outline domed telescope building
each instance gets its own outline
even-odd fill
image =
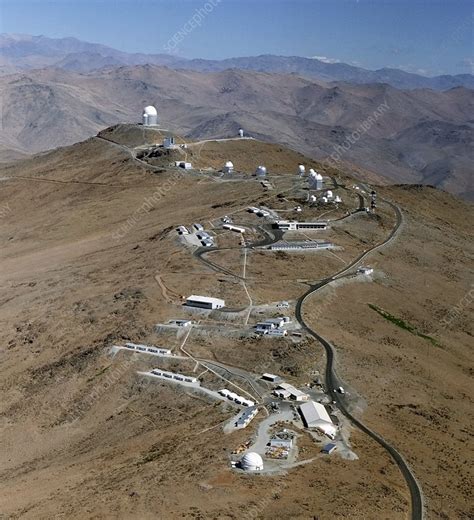
[[[223,169],[224,173],[228,173],[230,174],[234,172],[234,164],[230,160],[226,162]]]
[[[244,455],[240,462],[240,466],[242,470],[249,471],[263,471],[263,460],[261,456],[257,453],[253,452],[249,452]]]
[[[142,119],[143,117],[143,125],[146,126],[157,126],[158,124],[158,116],[156,108],[150,105],[144,108]]]

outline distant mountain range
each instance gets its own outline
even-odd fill
[[[385,83],[400,89],[430,88],[436,90],[444,90],[460,86],[474,89],[474,76],[469,74],[428,77],[410,73],[397,69],[385,68],[374,71],[342,63],[329,63],[313,58],[267,55],[233,58],[222,60],[186,59],[161,53],[157,54],[127,53],[99,44],[84,42],[74,38],[66,38],[56,39],[40,36],[0,34],[0,74],[8,74],[36,68],[53,67],[76,72],[90,72],[101,68],[150,64],[204,72],[216,72],[232,68],[251,71],[291,74],[327,81],[342,81],[361,84]]]
[[[86,74],[52,68],[28,71],[0,78],[3,103],[3,125],[0,131],[0,155],[4,161],[29,153],[74,143],[96,134],[99,130],[119,122],[140,122],[143,107],[151,103],[157,107],[162,126],[176,133],[194,138],[226,137],[236,135],[239,128],[260,139],[286,145],[316,159],[334,156],[354,172],[359,169],[392,182],[432,184],[465,197],[474,199],[474,182],[472,171],[474,160],[474,91],[459,86],[443,92],[425,89],[400,90],[385,84],[360,85],[343,82],[329,84],[295,75],[274,74],[235,70],[206,73],[147,65],[104,69]]]

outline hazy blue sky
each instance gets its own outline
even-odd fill
[[[101,43],[126,51],[157,53],[167,52],[171,38],[207,3],[209,12],[197,27],[190,31],[173,51],[184,57],[220,58],[271,53],[284,55],[319,56],[329,60],[338,60],[373,69],[388,66],[415,72],[431,74],[472,72],[473,59],[473,1],[466,0],[196,0],[0,0],[0,31],[57,37],[72,36],[89,41]]]

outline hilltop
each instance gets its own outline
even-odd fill
[[[466,297],[472,289],[472,245],[469,239],[472,206],[438,189],[416,185],[363,186],[346,172],[325,166],[283,146],[249,139],[196,143],[179,137],[177,149],[158,158],[151,153],[167,131],[146,130],[136,125],[121,125],[103,130],[100,136],[0,167],[2,222],[0,325],[4,333],[1,361],[3,445],[0,468],[4,491],[0,508],[10,518],[110,518],[233,518],[253,512],[266,519],[319,517],[323,520],[352,515],[374,520],[407,518],[410,500],[406,484],[393,461],[378,444],[340,417],[353,456],[320,454],[321,442],[298,427],[298,461],[308,461],[277,474],[247,475],[229,469],[230,453],[255,434],[266,414],[263,409],[247,428],[226,435],[221,428],[236,412],[229,406],[202,394],[140,376],[136,373],[159,366],[192,374],[214,389],[227,384],[191,359],[164,360],[123,352],[111,357],[109,348],[127,341],[170,348],[184,357],[182,346],[198,360],[208,360],[256,376],[252,384],[236,375],[226,376],[249,392],[266,387],[259,378],[263,372],[277,373],[299,388],[314,380],[314,369],[324,373],[324,350],[313,337],[258,338],[242,335],[249,293],[255,308],[249,315],[251,325],[266,315],[290,314],[295,325],[295,303],[310,285],[336,273],[363,252],[385,239],[397,223],[395,206],[402,211],[403,223],[393,240],[363,261],[376,269],[372,281],[346,277],[310,297],[301,308],[306,322],[335,345],[337,373],[346,380],[350,411],[396,446],[408,461],[423,489],[429,519],[469,518],[469,473],[466,460],[472,403],[469,395],[472,329]],[[308,233],[310,238],[329,240],[340,248],[306,254],[270,251],[256,247],[243,251],[240,236],[223,230],[221,219],[226,214],[247,228],[247,240],[257,243],[274,233],[271,220],[248,214],[247,206],[263,206],[295,219],[294,205],[303,205],[302,219],[334,219],[327,231]],[[187,336],[154,326],[186,315],[182,297],[195,293],[224,298],[234,313],[197,317],[202,323]],[[343,197],[340,207],[310,207],[304,199],[306,181],[295,175],[300,162],[323,172],[326,187]],[[204,254],[207,264],[176,233],[176,226],[202,222],[220,247]],[[379,200],[376,215],[354,212],[374,187]],[[267,165],[271,191],[250,174],[261,163]],[[205,325],[236,329],[238,333],[197,333]],[[227,177],[218,172],[228,158],[234,162],[236,173]],[[187,171],[174,167],[175,158],[191,159],[194,169]],[[280,312],[269,304],[289,300],[289,309]]]

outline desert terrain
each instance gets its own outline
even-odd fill
[[[348,170],[331,169],[284,147],[254,140],[196,143],[186,138],[187,148],[156,156],[142,153],[164,136],[133,125],[120,125],[82,142],[0,167],[1,244],[0,259],[1,393],[0,421],[4,448],[0,453],[1,513],[7,519],[91,518],[298,519],[410,519],[410,493],[396,463],[377,442],[343,419],[344,438],[356,457],[320,453],[324,442],[297,425],[297,461],[293,467],[271,474],[249,474],[231,469],[232,451],[257,435],[258,425],[269,413],[264,404],[248,427],[225,434],[223,427],[237,411],[228,404],[200,392],[137,374],[158,367],[201,377],[202,385],[215,391],[222,386],[222,371],[210,371],[204,360],[240,369],[247,379],[233,372],[228,380],[249,393],[266,386],[259,379],[263,372],[276,373],[301,389],[313,381],[315,372],[325,373],[325,351],[311,334],[278,338],[255,337],[247,331],[260,317],[288,314],[296,328],[295,304],[308,287],[343,269],[362,253],[382,242],[396,226],[396,214],[386,200],[400,208],[404,220],[392,242],[368,255],[363,264],[374,267],[373,277],[348,276],[334,281],[308,298],[301,309],[306,322],[335,346],[337,374],[346,382],[347,401],[353,414],[395,446],[406,459],[422,488],[426,519],[467,519],[473,517],[469,460],[472,449],[472,398],[470,394],[472,357],[472,206],[442,191],[422,186],[359,186]],[[263,246],[243,247],[240,235],[222,229],[221,217],[228,214],[262,240],[273,232],[271,222],[248,213],[247,206],[263,206],[295,218],[292,207],[302,203],[304,219],[334,219],[326,231],[308,231],[303,239],[331,241],[337,248],[306,253],[271,251]],[[303,180],[296,176],[300,162],[323,173],[326,187],[343,197],[340,207],[322,208],[305,205]],[[220,246],[202,254],[176,233],[177,226],[201,222]],[[195,316],[182,306],[189,294],[208,294],[225,300],[230,312]],[[168,348],[178,357],[163,360],[122,351],[112,355],[110,348],[128,341]],[[178,317],[200,321],[187,335],[158,326]],[[366,204],[371,188],[377,189],[378,203],[376,214],[356,211],[362,190]],[[266,164],[273,189],[269,190],[251,174],[257,165]],[[229,180],[217,172],[231,158],[237,173]],[[189,172],[175,167],[173,161],[187,158],[195,165]],[[289,310],[278,311],[269,304],[288,300]],[[293,232],[284,234],[287,241],[303,238]]]

